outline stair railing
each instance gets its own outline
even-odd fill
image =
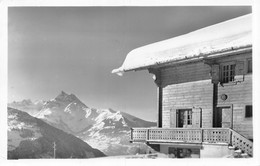
[[[237,132],[231,129],[230,128],[231,134],[231,145],[235,147],[240,149],[246,153],[252,156],[253,156],[253,142],[252,142]]]

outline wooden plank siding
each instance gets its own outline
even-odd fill
[[[181,65],[163,69],[161,71],[161,77],[160,75],[161,81],[161,85],[162,87],[173,84],[178,84],[187,82],[191,82],[210,79],[210,77],[209,73],[211,69],[210,66],[207,65],[202,62],[198,62],[200,63],[192,63],[184,65]]]
[[[191,63],[183,66],[179,66],[167,68],[161,70],[161,83],[163,87],[163,127],[170,127],[170,109],[183,109],[202,108],[202,126],[207,127],[212,127],[212,113],[213,91],[213,85],[211,81],[209,73],[210,73],[210,67],[202,62],[197,63]]]
[[[168,128],[172,125],[170,117],[172,113],[170,113],[172,109],[187,109],[200,108],[202,111],[202,127],[205,128],[213,127],[213,85],[210,74],[211,67],[201,61],[198,62],[175,66],[160,68],[160,82],[162,89],[162,128]],[[245,118],[245,105],[252,105],[252,74],[247,74],[247,60],[252,57],[252,53],[247,53],[243,54],[219,58],[215,62],[218,64],[231,61],[239,62],[244,61],[244,81],[236,83],[218,84],[217,89],[217,100],[216,102],[217,106],[226,105],[232,105],[233,109],[233,129],[251,139],[253,135],[252,118]],[[221,100],[220,95],[225,93],[228,97],[225,101]]]
[[[202,110],[202,126],[207,127],[211,127],[212,121],[212,113],[213,91],[213,85],[211,84],[211,80],[206,80],[202,81],[198,81],[190,83],[186,83],[174,85],[170,85],[164,88],[163,91],[163,127],[169,127],[169,111],[172,109],[184,109],[201,108]]]
[[[244,79],[242,82],[234,83],[229,83],[221,85],[219,83],[218,88],[218,98],[217,105],[221,106],[222,105],[233,105],[233,129],[243,135],[250,139],[253,139],[253,129],[252,118],[246,118],[245,115],[245,106],[248,105],[253,105],[252,100],[252,75],[251,73],[247,73],[247,63],[248,59],[252,58],[252,53],[245,53],[247,54],[242,54],[234,56],[231,56],[224,59],[220,59],[216,62],[220,63],[232,61],[235,61],[244,62]],[[220,98],[221,94],[225,94],[229,97],[224,101]]]
[[[252,139],[253,137],[253,131],[252,118],[246,118],[245,115],[245,106],[248,105],[252,105],[252,76],[251,74],[249,75],[245,75],[245,78],[243,82],[236,84],[223,85],[223,86],[219,85],[218,90],[219,98],[217,104],[218,105],[233,105],[233,128],[236,132],[237,131],[248,138]],[[225,94],[229,97],[224,101],[220,99],[221,94]]]

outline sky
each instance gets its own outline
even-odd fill
[[[152,43],[178,36],[198,29],[246,14],[251,13],[251,7],[230,7],[202,7],[8,7],[8,102],[19,101],[24,99],[39,100],[47,100],[55,98],[62,90],[69,94],[73,93],[83,102],[88,106],[94,108],[111,108],[117,111],[121,111],[126,112],[146,120],[157,121],[157,88],[150,74],[146,71],[130,72],[121,77],[115,74],[111,74],[112,70],[121,66],[127,54],[134,49]]]

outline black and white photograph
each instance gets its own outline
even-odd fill
[[[230,5],[140,6],[131,5],[111,6],[14,6],[7,6],[7,79],[6,110],[6,126],[7,138],[5,144],[6,157],[8,161],[44,159],[89,159],[155,160],[163,159],[173,163],[177,161],[188,161],[194,159],[220,159],[249,161],[255,157],[254,107],[256,100],[253,101],[254,62],[253,47],[253,22],[254,14],[252,5]]]

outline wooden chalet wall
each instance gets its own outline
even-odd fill
[[[182,109],[201,109],[202,116],[201,125],[203,128],[213,127],[213,92],[214,86],[211,80],[210,74],[211,70],[210,66],[201,61],[199,62],[189,63],[184,65],[180,65],[160,68],[160,82],[162,89],[162,128],[176,127],[176,123],[174,119],[171,118],[173,110]],[[240,55],[235,55],[223,58],[217,60],[216,63],[220,64],[225,62],[234,61],[244,62],[243,81],[238,83],[218,84],[216,93],[217,97],[216,106],[232,105],[233,109],[233,129],[239,132],[248,138],[252,138],[252,118],[245,118],[245,105],[252,105],[252,74],[247,74],[247,60],[252,57],[252,53],[245,53]],[[224,101],[220,99],[220,94],[225,94],[229,97]]]
[[[250,139],[253,139],[253,131],[252,118],[246,118],[245,115],[245,106],[248,105],[252,105],[252,73],[248,73],[247,70],[248,67],[247,64],[248,59],[252,58],[252,53],[246,53],[248,54],[243,54],[235,56],[225,58],[217,61],[219,63],[225,62],[240,61],[244,62],[244,71],[243,75],[244,79],[240,82],[234,83],[229,83],[221,85],[220,83],[218,86],[218,95],[217,106],[228,105],[232,105],[233,109],[233,129],[238,132]],[[221,94],[225,94],[229,97],[224,101],[220,98]]]
[[[203,63],[202,61],[198,63],[192,63],[181,66],[166,68],[161,70],[161,82],[163,89],[163,106],[162,121],[163,119],[162,127],[176,127],[176,124],[171,125],[170,113],[172,111],[170,110],[183,109],[202,108],[202,127],[212,127],[212,113],[213,91],[213,85],[211,81],[209,73],[210,73],[210,66]]]

